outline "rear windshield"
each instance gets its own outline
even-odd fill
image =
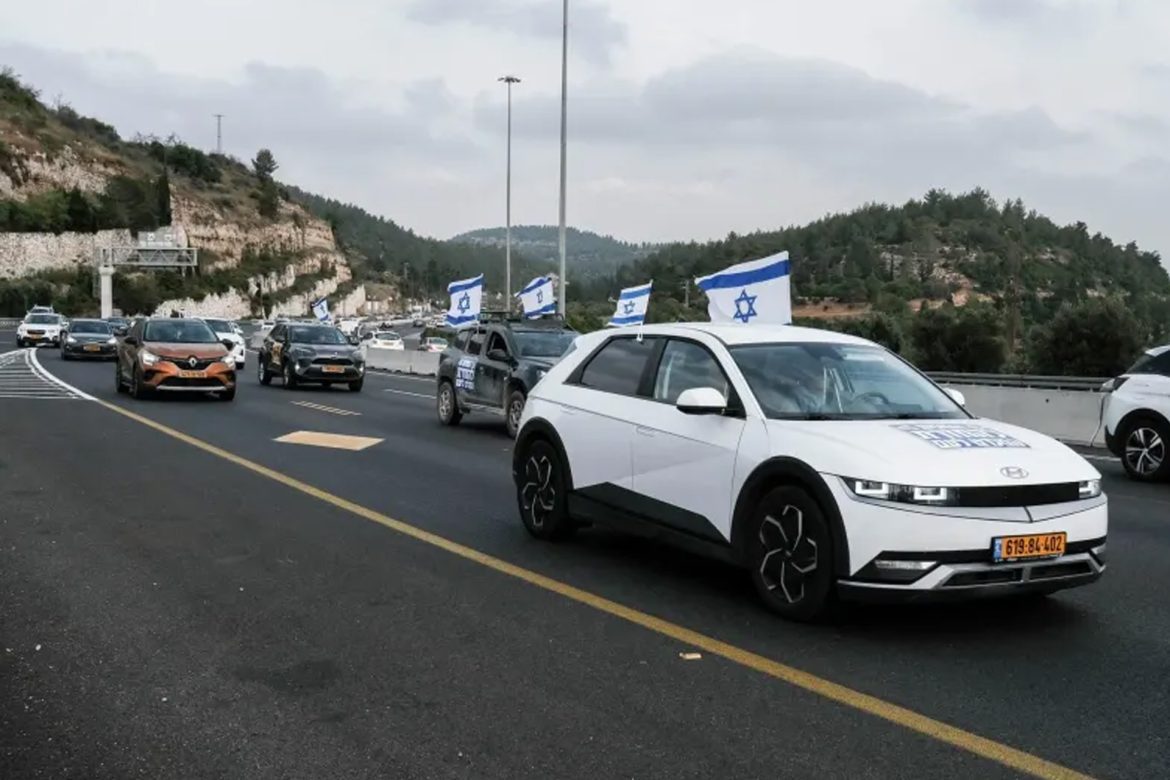
[[[74,321],[70,327],[70,332],[77,334],[111,334],[111,329],[107,323],[100,321],[91,321]]]
[[[204,322],[196,320],[171,319],[148,322],[145,327],[144,341],[162,343],[188,343],[192,344],[211,343],[217,343],[218,339],[215,334]]]

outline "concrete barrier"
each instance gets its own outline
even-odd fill
[[[370,347],[363,347],[367,361],[367,367],[394,372],[421,375],[433,376],[437,374],[440,354],[431,352],[423,352],[415,350],[394,350]]]
[[[965,396],[967,409],[978,416],[1010,423],[1041,432],[1070,444],[1103,446],[1103,433],[1100,429],[1101,413],[1105,394],[1099,392],[994,386],[948,382],[942,385],[960,390]]]

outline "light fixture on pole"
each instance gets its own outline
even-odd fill
[[[561,99],[560,152],[560,187],[558,244],[559,258],[559,294],[558,309],[563,318],[567,316],[566,301],[567,276],[566,271],[566,167],[567,137],[567,55],[568,33],[568,0],[563,0],[562,49]]]
[[[510,313],[512,296],[511,285],[511,157],[512,115],[512,86],[521,82],[520,78],[510,75],[504,75],[497,80],[505,83],[507,91],[507,114],[506,211],[506,241],[505,248],[506,260],[505,307]]]

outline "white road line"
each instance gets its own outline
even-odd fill
[[[424,394],[394,389],[383,389],[382,392],[421,398],[427,399],[429,400],[434,398],[434,396],[429,394]]]
[[[362,413],[357,411],[333,407],[305,401],[290,401],[291,404],[315,410],[334,414],[342,416],[361,416]]]
[[[27,353],[34,372],[68,392],[76,394],[76,396],[83,399],[92,401],[96,400],[93,396],[61,380],[43,368],[37,358],[35,349]]]

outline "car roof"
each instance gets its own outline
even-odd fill
[[[729,323],[714,323],[691,322],[645,325],[640,330],[645,335],[671,335],[682,336],[705,333],[717,338],[729,346],[768,343],[835,343],[865,345],[873,345],[871,341],[858,337],[833,331],[789,325],[753,325],[747,326]],[[640,329],[632,326],[608,330],[603,333],[635,332]]]

